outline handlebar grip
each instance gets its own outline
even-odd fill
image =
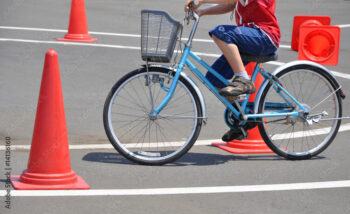
[[[193,2],[192,2],[188,5],[189,7],[189,9],[197,7],[198,4],[195,4],[194,0]]]

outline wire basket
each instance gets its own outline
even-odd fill
[[[167,63],[171,60],[179,33],[182,27],[181,23],[172,18],[168,13],[164,11],[148,10],[141,10],[141,56],[144,61],[157,62]]]

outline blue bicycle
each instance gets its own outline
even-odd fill
[[[195,61],[228,86],[229,81],[221,76],[202,59],[191,51],[191,46],[199,21],[198,15],[190,11],[186,14],[185,21],[194,20],[192,30],[187,41],[184,45],[181,58],[178,63],[173,66],[161,64],[150,64],[149,62],[168,63],[172,58],[176,42],[181,40],[182,24],[175,20],[165,11],[142,10],[141,49],[142,58],[147,61],[146,65],[127,74],[116,83],[111,90],[106,100],[103,115],[105,131],[110,141],[117,151],[128,159],[141,164],[154,165],[162,165],[173,161],[179,158],[187,152],[197,140],[202,126],[207,120],[206,106],[203,95],[195,83],[183,70],[189,69],[226,107],[224,118],[227,126],[232,129],[241,129],[243,133],[248,129],[257,125],[261,135],[267,145],[277,154],[288,159],[308,159],[324,151],[334,139],[341,124],[342,108],[342,100],[345,96],[339,83],[328,69],[318,64],[307,61],[295,61],[287,63],[279,67],[272,73],[266,72],[261,66],[264,62],[276,60],[276,55],[262,56],[252,56],[242,55],[243,61],[251,61],[257,63],[251,78],[254,82],[259,72],[265,78],[257,92],[254,102],[248,102],[249,95],[230,100],[220,95],[218,90],[208,81],[191,60]]]

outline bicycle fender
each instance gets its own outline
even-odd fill
[[[186,73],[182,72],[181,75],[183,78],[187,80],[194,89],[197,94],[200,101],[200,102],[202,109],[204,125],[206,123],[207,119],[206,106],[203,94],[202,93],[197,85]],[[176,72],[176,69],[170,66],[158,64],[150,64],[147,66],[152,67],[158,67],[169,70],[175,72]],[[144,67],[146,67],[145,65]]]
[[[323,66],[317,63],[311,61],[301,60],[295,60],[297,61],[292,61],[284,64],[276,68],[272,74],[276,75],[287,68],[299,65],[307,65],[315,67],[327,73],[332,80],[336,87],[337,88],[341,87],[340,88],[337,93],[339,93],[340,97],[345,100],[345,95],[340,84],[333,73],[330,70]],[[259,88],[256,94],[256,96],[254,102],[254,113],[256,114],[258,111],[258,105],[260,101],[262,93],[268,84],[270,80],[266,79],[265,79]]]

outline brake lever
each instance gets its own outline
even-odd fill
[[[196,19],[194,17],[193,14],[195,12],[190,9],[193,8],[196,6],[194,2],[191,2],[189,5],[188,10],[185,17],[186,23],[186,25],[189,25],[191,19],[194,20]]]
[[[189,25],[190,21],[189,11],[188,13],[187,11],[184,19],[184,23],[185,21],[186,25]]]

